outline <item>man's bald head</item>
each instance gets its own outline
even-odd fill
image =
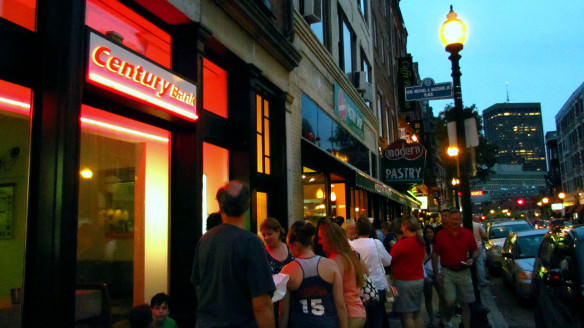
[[[250,192],[248,187],[243,183],[234,179],[219,189],[216,196],[221,210],[226,216],[233,217],[238,217],[244,214],[250,206]]]

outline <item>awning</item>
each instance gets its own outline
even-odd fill
[[[356,186],[365,190],[379,194],[401,204],[408,206],[412,208],[416,209],[421,207],[421,202],[408,195],[401,193],[393,188],[384,184],[380,181],[369,176],[359,171],[356,171],[355,180],[355,184]]]
[[[376,179],[371,177],[357,168],[339,159],[330,153],[320,148],[313,143],[303,138],[302,139],[302,162],[306,165],[323,168],[325,171],[339,174],[349,181],[354,183],[355,186],[364,190],[381,195],[398,203],[415,209],[420,208],[421,202],[408,195],[404,194]]]

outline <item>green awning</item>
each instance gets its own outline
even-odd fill
[[[357,171],[355,177],[355,186],[361,188],[370,192],[376,193],[392,200],[403,205],[416,209],[421,207],[421,202],[414,198],[405,194],[399,192],[391,187],[386,185],[381,182],[366,175],[362,173]]]

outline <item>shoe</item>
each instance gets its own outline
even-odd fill
[[[492,286],[491,282],[486,282],[484,283],[480,283],[479,286],[482,287],[488,287]]]

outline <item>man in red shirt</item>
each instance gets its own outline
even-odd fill
[[[474,293],[470,268],[478,256],[478,249],[472,231],[461,226],[462,221],[460,211],[456,208],[449,210],[449,214],[446,218],[443,223],[444,228],[436,234],[432,257],[432,264],[434,272],[438,272],[438,259],[440,259],[441,268],[438,276],[438,283],[442,286],[444,298],[447,307],[451,310],[456,300],[462,305],[462,321],[465,328],[470,328],[470,311],[469,304],[475,301]],[[447,314],[446,322],[450,321],[452,311],[445,311]]]

